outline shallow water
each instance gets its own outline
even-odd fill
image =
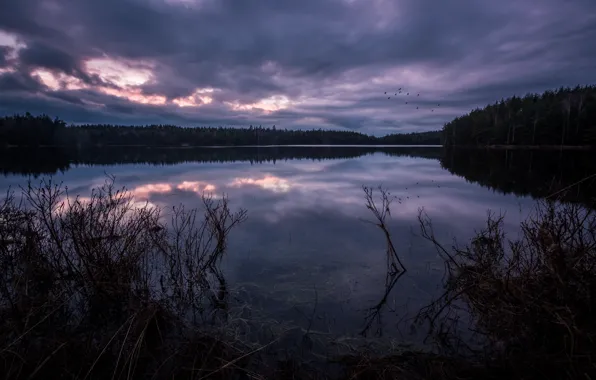
[[[540,170],[555,174],[557,170],[541,158],[532,156],[528,173],[524,172],[529,158],[518,153],[518,158],[493,159],[501,153],[462,153],[447,155],[437,148],[384,148],[378,151],[374,148],[312,148],[296,147],[288,154],[288,148],[221,148],[208,153],[210,158],[205,160],[205,151],[195,153],[186,151],[182,160],[172,159],[173,150],[117,153],[97,159],[67,157],[66,162],[57,166],[54,178],[67,185],[71,194],[88,195],[91,188],[101,185],[109,174],[115,176],[117,185],[126,187],[140,200],[168,208],[181,204],[190,207],[199,206],[202,191],[229,195],[232,208],[241,207],[248,210],[248,220],[232,232],[223,270],[235,296],[271,318],[287,321],[322,333],[356,335],[367,327],[368,310],[383,298],[386,284],[386,245],[382,231],[363,220],[372,220],[372,214],[365,207],[363,186],[382,186],[396,196],[388,225],[398,253],[409,271],[392,288],[380,318],[372,320],[368,333],[380,333],[393,336],[408,332],[397,329],[422,306],[440,294],[443,266],[433,246],[419,236],[418,213],[422,207],[432,220],[437,238],[449,245],[454,237],[463,244],[485,225],[488,211],[506,213],[505,230],[513,237],[517,236],[519,223],[531,210],[536,201],[527,193],[539,198]],[[0,178],[0,191],[26,184],[30,172],[37,175],[36,181],[52,172],[47,165],[37,173],[35,161],[44,161],[43,154],[38,151],[25,154],[33,163],[26,170],[3,167],[6,176]],[[574,168],[585,159],[571,158]],[[485,171],[474,170],[485,162]],[[100,161],[101,165],[81,163]],[[154,165],[165,161],[169,165]],[[574,177],[564,179],[572,183]]]

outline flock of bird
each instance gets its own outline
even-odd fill
[[[411,198],[414,199],[414,195],[412,194],[411,196],[405,195],[404,195],[401,197],[395,197],[395,198],[399,204],[401,204],[406,201],[406,200]],[[431,183],[429,184],[423,184],[423,186],[426,185],[436,185],[437,188],[441,188],[441,186],[438,181],[436,183],[435,180],[431,180]],[[416,182],[415,186],[416,185],[420,185],[420,182]],[[408,191],[408,187],[405,187],[405,190]],[[420,198],[420,195],[416,195],[417,198]]]
[[[401,89],[403,88],[399,88],[397,92],[394,93],[394,96],[398,96],[398,94],[403,94],[401,93],[406,91]],[[410,94],[410,92],[406,92],[406,94],[404,95],[409,96]],[[388,99],[391,99],[391,95],[389,93]],[[431,112],[434,112],[434,108],[431,108]],[[416,96],[417,97],[421,96],[420,95],[419,92]],[[438,102],[437,107],[440,107],[440,103],[439,104]],[[408,104],[408,101],[405,101],[405,104]],[[416,106],[416,109],[419,109],[419,106]],[[387,95],[387,91],[383,94]]]

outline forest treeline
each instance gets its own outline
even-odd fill
[[[440,161],[442,167],[451,173],[499,192],[542,199],[571,186],[572,190],[560,194],[560,199],[567,202],[577,202],[596,209],[596,178],[592,177],[596,170],[596,161],[589,150],[572,150],[555,152],[535,150],[477,149],[454,149],[419,147],[331,147],[317,146],[307,147],[277,146],[266,147],[185,148],[113,147],[98,147],[86,149],[44,148],[0,149],[0,175],[51,175],[69,170],[72,166],[81,165],[106,166],[132,164],[167,165],[197,162],[212,163],[241,162],[253,164],[271,164],[291,160],[308,160],[315,161],[341,159],[352,159],[377,153],[395,157],[410,157],[430,159]]]
[[[367,146],[345,147],[329,147],[321,146],[301,147],[291,146],[257,147],[188,148],[116,147],[91,147],[87,149],[73,149],[55,147],[45,148],[0,149],[0,173],[6,175],[14,174],[21,175],[50,175],[69,170],[72,165],[109,165],[130,164],[173,165],[189,162],[222,163],[227,162],[247,162],[251,164],[273,163],[290,160],[311,160],[316,161],[334,159],[344,159],[355,158],[376,153],[383,153],[390,156],[401,156],[440,159],[443,148],[413,147],[371,147]]]
[[[69,126],[62,120],[45,115],[35,116],[29,114],[0,117],[0,146],[38,147],[43,146],[55,146],[84,148],[96,146],[141,146],[164,147],[199,146],[307,145],[427,145],[468,146],[505,145],[530,146],[558,145],[581,146],[596,145],[596,86],[578,86],[574,88],[562,88],[547,91],[541,94],[528,94],[522,97],[515,96],[501,100],[482,109],[476,109],[445,124],[442,130],[416,133],[394,134],[378,137],[352,131],[310,130],[290,130],[273,127],[252,126],[248,128],[204,127],[188,128],[169,125],[125,126],[95,124],[91,125]]]
[[[579,146],[596,145],[596,86],[578,86],[574,88],[562,88],[552,91],[547,91],[541,94],[529,94],[522,97],[514,96],[505,100],[501,100],[482,109],[476,109],[465,115],[456,118],[443,126],[443,144],[447,146],[523,145],[562,145]]]
[[[440,161],[442,167],[451,173],[472,182],[504,194],[514,194],[518,196],[530,196],[535,199],[550,199],[555,198],[564,202],[579,203],[591,209],[596,209],[596,162],[593,158],[593,152],[589,150],[545,151],[536,150],[478,149],[443,149],[443,156]]]
[[[59,119],[53,119],[46,115],[35,116],[28,114],[9,116],[0,118],[0,146],[38,147],[45,146],[79,147],[100,146],[151,146],[158,147],[215,146],[277,145],[440,145],[441,131],[435,131],[418,133],[396,134],[378,137],[350,131],[310,130],[290,130],[257,126],[246,128],[206,127],[187,128],[170,125],[131,126],[95,125],[67,126],[65,122]]]

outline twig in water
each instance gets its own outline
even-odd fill
[[[390,193],[385,190],[381,187],[378,188],[381,194],[381,209],[378,208],[374,200],[372,188],[362,186],[365,193],[366,206],[373,214],[377,220],[377,223],[365,220],[364,221],[375,225],[381,229],[385,235],[387,246],[388,259],[394,260],[396,261],[390,264],[390,265],[395,272],[399,272],[400,270],[395,263],[396,262],[401,267],[401,271],[405,272],[406,269],[397,253],[386,225],[386,218],[391,215],[390,204],[396,197],[391,197]]]

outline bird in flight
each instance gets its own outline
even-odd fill
[[[394,93],[395,96],[402,93],[402,87],[400,87],[397,93]],[[419,97],[420,95],[420,93],[416,93],[416,96]],[[416,106],[416,109],[419,110],[420,108],[420,106]],[[434,108],[433,108],[429,111],[434,112]],[[411,93],[407,92],[406,91],[406,95],[408,95]],[[388,99],[391,99],[391,96],[388,96]],[[440,103],[437,103],[437,106],[440,106]],[[407,105],[408,103],[406,100],[405,104]],[[387,94],[387,92],[384,93]]]

